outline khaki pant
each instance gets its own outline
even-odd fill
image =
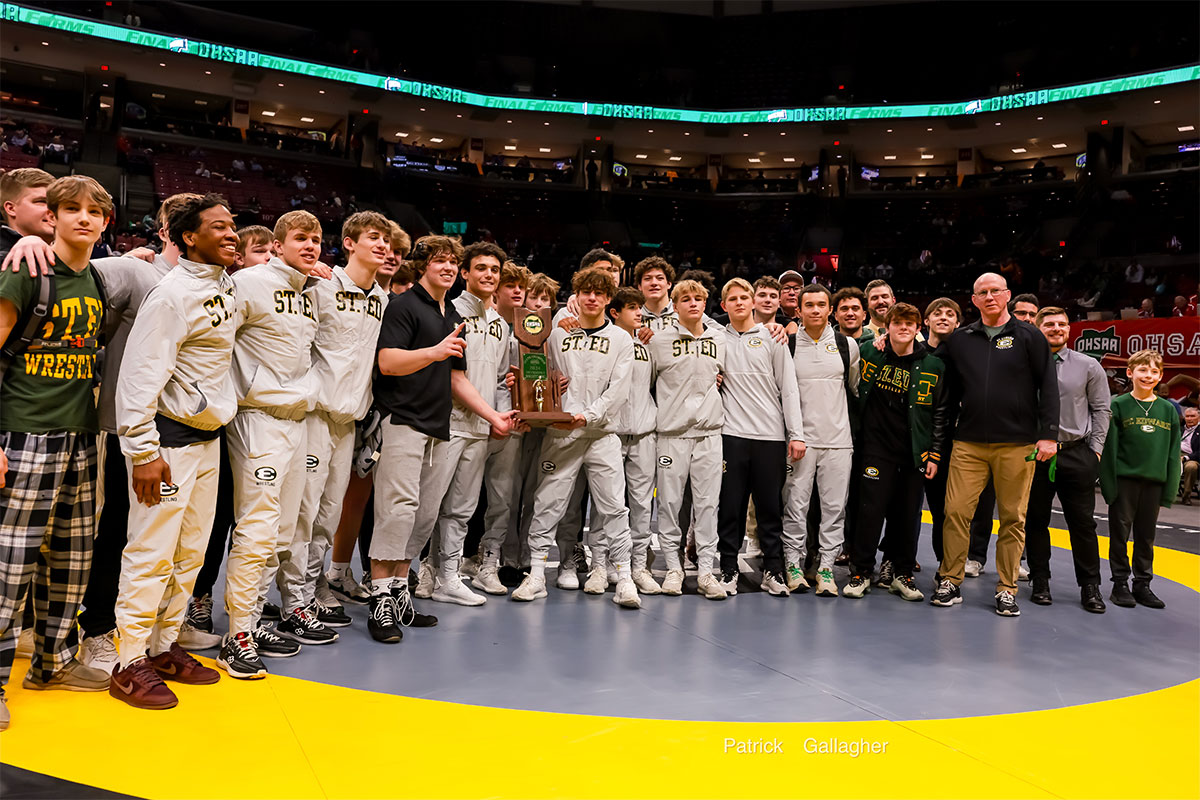
[[[1025,544],[1025,518],[1029,494],[1035,470],[1035,462],[1025,460],[1034,444],[985,444],[955,440],[950,460],[946,496],[946,517],[943,535],[943,555],[938,574],[958,585],[962,583],[970,539],[969,527],[980,496],[990,477],[994,483],[999,519],[998,541],[996,545],[997,591],[1008,591],[1016,594],[1020,560]]]
[[[122,667],[147,654],[158,655],[166,651],[176,640],[197,575],[202,565],[217,498],[220,449],[219,439],[181,447],[162,447],[160,454],[170,467],[173,486],[164,488],[161,503],[149,507],[139,502],[130,487],[129,538],[121,558],[121,571],[115,613],[120,639],[120,652]],[[132,475],[132,466],[127,458],[127,465]]]

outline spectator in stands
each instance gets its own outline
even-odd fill
[[[839,197],[844,197],[846,194],[848,173],[844,165],[838,167],[836,175],[837,187]]]
[[[1138,318],[1146,319],[1155,317],[1154,305],[1152,298],[1146,298],[1142,300],[1137,314]]]
[[[240,156],[236,156],[231,163],[231,171],[234,175],[246,172],[246,163]]]
[[[211,178],[211,171],[206,167],[205,163],[201,161],[198,164],[194,174],[199,177],[207,178]]]
[[[799,271],[803,278],[805,284],[813,283],[817,273],[817,265],[810,255],[806,255],[799,267]]]
[[[43,158],[45,162],[67,164],[70,160],[69,153],[65,144],[62,139],[61,135],[54,135],[51,141],[46,146],[43,152]]]
[[[1189,407],[1183,411],[1183,426],[1181,444],[1182,474],[1181,501],[1183,505],[1192,505],[1192,495],[1197,482],[1197,478],[1200,473],[1200,409]]]
[[[778,314],[781,324],[794,322],[799,326],[800,314],[798,303],[798,293],[804,285],[804,278],[796,270],[787,270],[779,276],[780,290],[780,306]]]
[[[1027,293],[1018,295],[1013,299],[1009,309],[1012,316],[1019,320],[1033,324],[1039,309],[1040,304],[1037,296],[1032,294]]]
[[[249,170],[252,172],[256,172],[260,173],[263,172],[263,166],[258,162],[256,158],[251,157],[249,164]]]
[[[1143,282],[1145,277],[1145,271],[1136,258],[1131,260],[1130,264],[1125,268],[1125,279],[1128,284],[1139,284]]]
[[[887,281],[892,279],[895,271],[893,266],[889,262],[888,258],[884,257],[880,264],[875,267],[874,274],[875,278],[880,280]]]
[[[1189,310],[1189,304],[1187,298],[1181,295],[1177,295],[1174,300],[1174,304],[1172,308],[1172,316],[1178,317],[1195,316],[1194,309]]]
[[[297,209],[303,205],[303,199],[298,195],[293,194],[289,198],[289,204],[292,209]]]
[[[297,173],[292,176],[291,180],[295,185],[298,190],[303,191],[308,188],[308,181],[305,175],[301,173]]]

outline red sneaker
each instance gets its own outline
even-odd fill
[[[168,651],[148,658],[149,663],[162,679],[195,685],[207,685],[216,683],[221,678],[218,671],[204,665],[189,654],[177,642],[172,644]]]
[[[168,688],[147,658],[141,658],[122,670],[119,666],[114,667],[109,688],[110,695],[136,708],[151,710],[167,709],[175,707],[178,703],[176,695]]]

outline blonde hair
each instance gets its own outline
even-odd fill
[[[285,240],[288,233],[293,230],[298,230],[322,235],[322,228],[319,220],[312,213],[302,210],[295,210],[281,215],[275,225],[273,233],[275,239],[281,242]]]
[[[392,236],[392,223],[381,214],[373,211],[359,211],[347,218],[343,224],[341,234],[343,239],[348,238],[357,243],[362,234],[370,230],[374,230],[382,234],[390,240]]]
[[[271,230],[261,225],[253,225],[242,228],[237,232],[238,240],[238,253],[244,257],[250,245],[270,245],[273,239],[273,234]]]
[[[672,291],[671,296],[672,303],[677,303],[686,294],[697,295],[707,300],[709,293],[703,284],[695,280],[688,279],[681,281],[675,285]]]
[[[50,186],[54,181],[53,176],[39,168],[18,168],[7,172],[0,176],[0,207],[4,203],[17,201],[27,190]],[[8,215],[2,214],[6,221]]]
[[[392,249],[397,258],[402,260],[409,254],[412,248],[412,241],[410,235],[400,226],[396,223],[388,220]]]
[[[722,288],[721,293],[721,301],[724,302],[731,291],[736,288],[742,289],[752,296],[754,295],[754,290],[749,282],[742,278],[733,278],[726,283]]]
[[[510,261],[505,261],[502,266],[498,285],[515,284],[524,290],[529,286],[532,276],[532,274],[528,268]],[[557,292],[557,284],[555,289]]]
[[[530,277],[526,291],[527,297],[533,297],[545,294],[549,296],[551,302],[550,306],[552,310],[556,310],[558,306],[558,293],[561,287],[560,283],[543,273],[536,273]]]

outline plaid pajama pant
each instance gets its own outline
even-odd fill
[[[44,682],[73,660],[78,642],[76,618],[87,584],[96,529],[97,435],[68,432],[41,434],[0,432],[0,445],[9,461],[4,488],[0,488],[0,692],[9,680],[16,647],[13,622],[31,580],[36,617],[35,643],[30,672]]]

